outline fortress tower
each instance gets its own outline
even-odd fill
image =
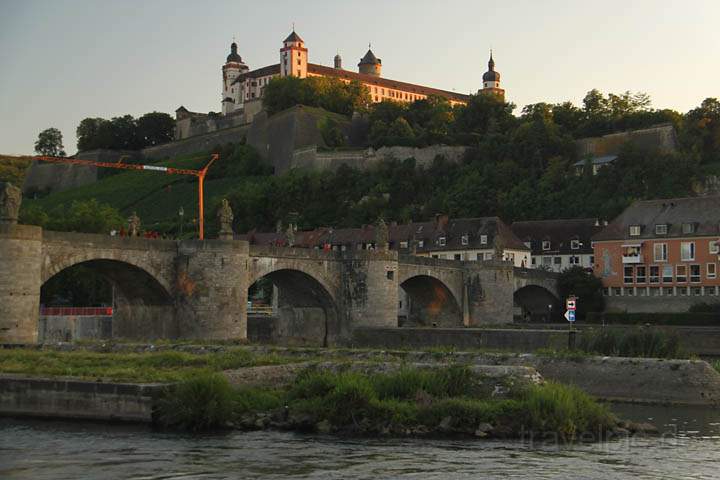
[[[381,66],[382,68],[381,60],[374,55],[370,48],[369,48],[366,54],[360,61],[358,65],[359,71],[360,74],[364,74],[371,75],[379,77],[381,76]]]
[[[231,45],[231,53],[227,56],[226,61],[222,68],[223,76],[222,99],[222,113],[225,114],[232,112],[235,104],[240,98],[239,91],[240,85],[232,85],[239,75],[248,71],[248,66],[244,64],[241,57],[237,52],[237,45],[234,41]]]
[[[301,78],[307,77],[308,55],[308,51],[302,39],[293,29],[292,33],[283,41],[283,46],[280,50],[280,77],[291,76],[295,76]]]
[[[504,100],[505,90],[500,88],[500,73],[495,71],[495,63],[492,54],[492,49],[490,52],[490,57],[488,63],[488,71],[483,74],[483,87],[480,92],[490,94],[496,95]]]
[[[334,68],[337,69],[342,69],[342,60],[340,55],[338,52],[334,58]]]

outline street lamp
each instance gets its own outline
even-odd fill
[[[180,222],[179,237],[182,238],[182,234],[184,213],[184,208],[181,206],[180,206],[178,214],[179,214]]]

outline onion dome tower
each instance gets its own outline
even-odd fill
[[[239,92],[240,86],[233,84],[238,77],[243,73],[247,72],[249,69],[243,62],[241,57],[237,51],[237,44],[233,41],[231,45],[230,54],[226,57],[226,61],[222,68],[223,78],[222,101],[222,113],[227,114],[233,111],[240,98]]]
[[[483,74],[483,87],[481,90],[482,93],[497,95],[504,100],[505,91],[500,86],[500,73],[495,70],[495,63],[493,58],[492,49],[490,52],[490,57],[488,63],[488,71]]]
[[[369,44],[369,49],[365,55],[360,61],[358,65],[359,71],[360,74],[364,74],[376,76],[381,76],[381,66],[382,68],[381,60],[374,55]]]

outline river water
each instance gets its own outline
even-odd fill
[[[662,437],[628,439],[588,444],[559,445],[526,441],[383,439],[340,439],[336,437],[278,432],[240,432],[195,436],[156,432],[147,427],[41,420],[0,419],[0,479],[243,479],[247,478],[362,479],[400,478],[406,479],[551,478],[582,479],[720,479],[720,409],[667,408],[614,405],[614,409],[623,417],[638,421],[649,420],[666,432]]]

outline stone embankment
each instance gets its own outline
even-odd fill
[[[109,383],[58,378],[34,378],[0,373],[0,415],[15,416],[49,417],[94,420],[132,422],[152,422],[153,405],[165,386],[160,384]]]

